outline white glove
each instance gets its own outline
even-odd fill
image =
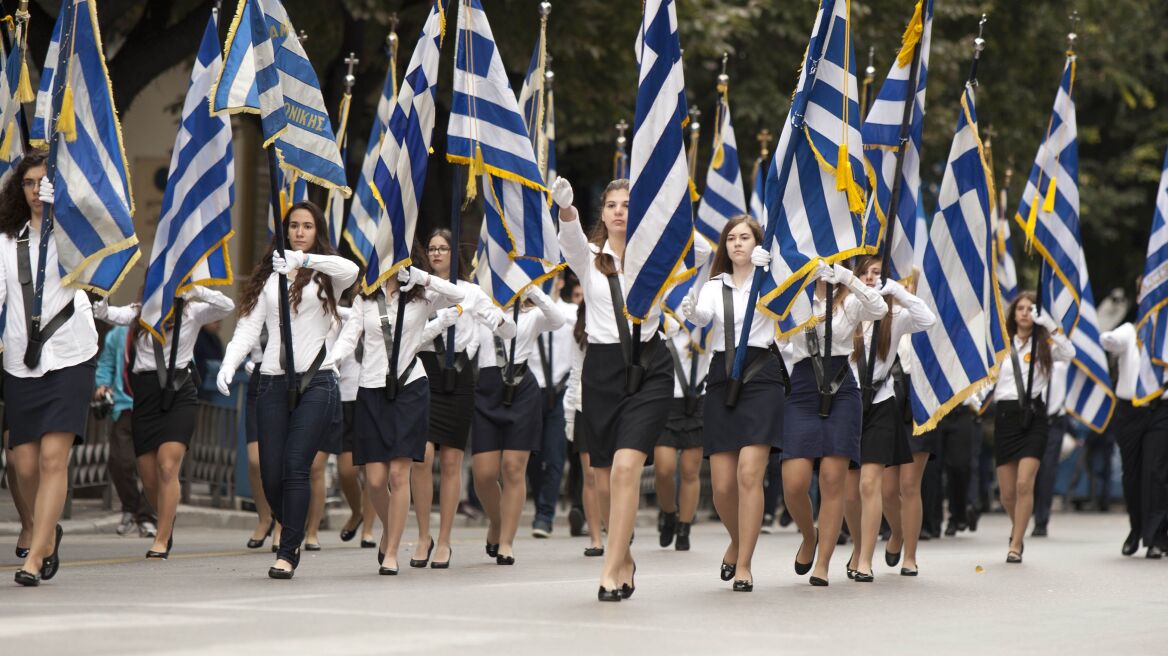
[[[907,293],[904,287],[897,281],[891,278],[887,278],[878,292],[883,296],[892,296],[895,298],[900,298],[903,294]]]
[[[837,263],[827,268],[827,273],[822,278],[826,283],[835,284],[850,285],[854,279],[853,273],[845,267]]]
[[[253,361],[247,360],[244,365],[245,370],[250,376],[254,372],[256,365]]]
[[[833,276],[833,271],[832,267],[822,260],[818,260],[816,268],[811,277],[815,280],[822,280],[829,283],[834,283]]]
[[[430,275],[426,272],[418,268],[412,267],[402,267],[397,274],[397,279],[403,292],[408,291],[418,284],[424,287],[428,287],[430,280]]]
[[[493,305],[488,305],[476,311],[476,316],[480,322],[494,329],[499,327],[504,322],[504,316],[502,311]]]
[[[692,321],[696,313],[696,306],[691,296],[685,295],[680,303],[679,310],[682,316],[687,320]]]
[[[566,208],[572,206],[574,199],[574,193],[572,187],[567,179],[561,176],[556,179],[552,186],[551,193],[553,202],[558,206],[562,208]]]
[[[444,329],[454,325],[460,315],[460,310],[456,307],[449,307],[438,311],[436,314],[436,321],[439,326]]]
[[[566,437],[568,442],[574,442],[575,412],[569,412],[568,416],[565,420],[565,427]]]
[[[285,250],[283,257],[277,252],[273,253],[272,261],[273,269],[276,273],[287,275],[304,266],[308,259],[307,255],[300,251],[293,251]]]
[[[230,396],[230,386],[234,376],[234,371],[226,368],[220,368],[216,378],[216,386],[219,392],[225,396]]]
[[[751,257],[751,263],[757,267],[769,267],[772,257],[770,251],[761,246],[757,246],[752,250]]]
[[[205,298],[208,290],[203,285],[194,285],[180,294],[180,297],[187,301],[199,301]]]
[[[1032,306],[1031,311],[1031,315],[1032,319],[1035,324],[1047,329],[1050,332],[1055,332],[1058,327],[1050,314],[1039,311]]]
[[[47,176],[41,178],[38,190],[38,199],[44,204],[52,204],[54,201],[54,186]]]

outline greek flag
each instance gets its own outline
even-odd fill
[[[518,96],[518,102],[531,144],[535,152],[540,171],[544,175],[541,179],[550,184],[550,180],[546,177],[547,151],[547,143],[545,131],[547,108],[547,90],[545,82],[546,60],[546,17],[542,17],[540,34],[534,49],[530,63]]]
[[[555,120],[554,97],[553,89],[549,86],[547,90],[547,105],[545,127],[544,131],[546,163],[544,167],[545,173],[545,180],[549,187],[553,184],[557,177],[557,169],[555,151],[556,134],[555,129]]]
[[[1024,231],[1027,247],[1033,246],[1042,255],[1046,266],[1053,270],[1051,297],[1058,300],[1066,293],[1070,302],[1064,306],[1051,309],[1052,315],[1070,336],[1079,320],[1082,287],[1085,283],[1085,272],[1079,270],[1081,247],[1079,222],[1078,161],[1076,117],[1072,95],[1077,57],[1071,53],[1067,58],[1048,131],[1039,149],[1014,219]]]
[[[682,317],[680,310],[681,301],[688,295],[693,294],[696,299],[696,293],[692,290],[700,290],[704,284],[708,281],[713,259],[712,255],[705,263],[698,268],[695,274],[681,281],[667,292],[662,302],[662,310],[671,317],[687,331],[700,350],[707,348],[709,336],[713,328],[713,322],[708,324],[699,331],[697,326]],[[688,265],[693,266],[691,261]]]
[[[28,77],[24,57],[24,39],[23,30],[13,31],[11,41],[13,45],[11,52],[4,52],[0,46],[0,57],[3,61],[3,72],[0,76],[0,180],[24,157],[24,142],[21,132],[21,108],[20,85],[22,76]]]
[[[234,165],[230,119],[227,115],[212,116],[208,111],[208,99],[211,86],[222,66],[217,25],[213,19],[208,22],[192,72],[175,143],[151,258],[145,277],[141,324],[164,344],[166,340],[165,322],[172,315],[174,297],[194,285],[231,284],[232,278],[227,244],[232,235],[231,211],[234,199]]]
[[[285,129],[281,132],[277,123],[264,126],[265,146],[274,138],[281,166],[296,176],[323,187],[339,189],[346,198],[350,195],[343,164],[316,74],[304,51],[281,0],[240,0],[225,46],[225,65],[213,92],[212,111],[245,111],[261,114],[261,122],[268,123],[272,118],[272,104],[277,98],[282,111],[279,121]]]
[[[434,98],[438,77],[442,41],[445,31],[445,10],[448,0],[440,0],[434,3],[411,57],[404,80],[389,118],[373,168],[370,191],[378,204],[378,211],[366,213],[368,227],[359,223],[357,229],[363,236],[375,222],[376,230],[371,249],[364,251],[367,269],[363,287],[366,293],[372,292],[401,267],[410,265],[410,256],[428,164],[429,151],[435,120]]]
[[[35,148],[48,148],[48,135],[53,134],[51,125],[53,105],[52,92],[55,80],[55,73],[59,58],[60,39],[63,21],[72,17],[67,14],[66,9],[69,4],[69,0],[63,0],[54,26],[42,69],[36,96],[34,118],[29,128],[30,145]]]
[[[324,213],[327,221],[329,240],[334,249],[339,248],[341,241],[344,222],[344,207],[345,197],[339,189],[333,188],[329,190]],[[341,154],[342,161],[347,161],[347,128],[349,117],[351,101],[351,93],[347,92],[343,94],[338,115],[338,126],[336,132],[337,144]]]
[[[850,1],[846,0],[822,0],[815,22],[790,113],[786,121],[765,184],[765,208],[768,222],[774,222],[774,241],[769,245],[773,255],[770,276],[764,279],[759,309],[791,327],[802,327],[812,320],[811,306],[802,292],[810,284],[819,260],[834,263],[860,254],[875,253],[877,234],[867,235],[861,217],[867,204],[868,183],[865,177],[855,63],[849,28]],[[783,171],[789,171],[788,178],[780,180]]]
[[[995,251],[997,275],[1003,302],[1007,304],[1012,303],[1018,292],[1018,280],[1014,257],[1014,252],[1009,221],[1005,219],[995,219]],[[1001,190],[1001,198],[996,215],[1000,215],[1004,210],[1006,197],[1005,190]]]
[[[1137,383],[1137,392],[1134,401],[1137,405],[1142,405],[1159,398],[1165,384],[1165,368],[1168,364],[1168,339],[1166,335],[1168,331],[1168,151],[1166,153],[1156,197],[1156,205],[1147,250],[1147,257],[1138,295],[1138,310],[1137,329],[1141,350],[1141,368]]]
[[[562,266],[549,267],[536,260],[524,258],[513,259],[505,248],[504,243],[497,235],[490,234],[492,229],[498,229],[501,224],[488,216],[482,223],[474,264],[474,278],[489,298],[498,306],[505,309],[510,308],[528,286],[541,284],[551,279]]]
[[[760,156],[753,167],[752,176],[752,192],[749,207],[749,214],[765,228],[766,218],[766,212],[764,196],[765,179],[767,171],[765,158]]]
[[[688,167],[684,145],[683,129],[688,118],[675,4],[672,0],[647,0],[636,44],[639,77],[631,158],[631,186],[624,268],[637,274],[629,281],[626,291],[626,314],[634,323],[644,321],[669,287],[677,281],[693,242],[694,226]]]
[[[716,111],[718,129],[714,136],[713,153],[706,180],[706,188],[701,198],[694,225],[697,231],[708,240],[717,243],[724,227],[731,218],[746,213],[747,207],[735,137],[728,100],[728,90],[722,90]]]
[[[90,0],[67,0],[63,9],[73,21],[72,46],[58,64],[66,63],[69,76],[56,82],[64,88],[56,99],[53,115],[59,116],[55,129],[63,134],[54,141],[55,195],[53,210],[55,221],[54,235],[58,251],[63,283],[105,296],[115,291],[140,254],[132,219],[134,209],[128,167],[102,49],[95,4]]]
[[[961,109],[938,199],[938,209],[930,228],[917,295],[938,313],[939,320],[929,330],[912,335],[913,356],[910,399],[916,435],[931,429],[951,410],[990,382],[1006,353],[1004,323],[992,259],[993,229],[991,222],[993,199],[992,183],[982,143],[978,134],[974,90],[967,82],[961,101]]]
[[[1080,291],[1079,316],[1078,322],[1070,337],[1076,353],[1068,372],[1065,408],[1068,413],[1097,433],[1104,432],[1114,410],[1116,398],[1111,388],[1107,356],[1102,347],[1093,294],[1089,283],[1085,259],[1080,248],[1078,270],[1085,285]],[[1058,316],[1059,309],[1073,306],[1073,300],[1066,286],[1052,286],[1053,276],[1050,268],[1044,268],[1041,290],[1044,296],[1044,306],[1052,308],[1052,316]],[[1060,289],[1060,297],[1050,298],[1054,288]]]
[[[926,87],[933,15],[933,0],[918,0],[913,15],[904,33],[901,48],[881,89],[865,119],[862,130],[865,154],[874,174],[875,202],[869,204],[868,226],[874,212],[879,223],[881,246],[891,248],[890,271],[886,274],[896,280],[905,280],[913,276],[914,238],[920,180],[920,152],[924,120]],[[897,155],[901,147],[901,129],[910,95],[912,105],[902,167],[897,171]],[[908,89],[913,72],[914,50],[919,47],[920,51],[915,90]],[[892,190],[897,176],[901,178],[897,207],[893,208]],[[895,217],[896,226],[889,228],[888,215]],[[883,244],[890,229],[892,233],[890,244]]]
[[[376,109],[376,114],[370,129],[365,154],[343,234],[344,240],[348,242],[354,254],[367,266],[373,255],[378,226],[384,214],[372,191],[372,180],[384,137],[389,128],[389,123],[396,96],[396,59],[392,56],[390,65]]]

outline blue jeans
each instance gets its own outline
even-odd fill
[[[310,495],[310,469],[317,452],[323,446],[340,405],[338,380],[334,371],[317,372],[301,396],[297,407],[290,412],[288,407],[287,380],[284,375],[260,377],[256,406],[259,435],[258,443],[262,485],[274,516],[282,525],[278,557],[294,564],[298,562],[297,552],[304,538]]]
[[[545,405],[543,411],[543,430],[540,453],[531,455],[528,467],[528,474],[535,497],[535,522],[552,524],[561,485],[567,448],[566,427],[563,405],[564,392],[556,394],[554,407],[549,408]]]

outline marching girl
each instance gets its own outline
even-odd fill
[[[504,324],[493,332],[485,327],[479,328],[479,379],[475,394],[475,414],[472,433],[472,467],[476,493],[489,519],[486,542],[488,553],[494,550],[497,565],[514,565],[513,543],[526,499],[526,470],[531,452],[539,450],[542,441],[543,399],[541,390],[528,366],[537,339],[542,333],[559,329],[565,324],[566,318],[547,295],[535,285],[530,285],[517,302],[524,304],[516,323],[509,315]]]
[[[775,341],[777,321],[757,315],[747,338],[748,351],[739,391],[731,391],[730,373],[750,296],[755,267],[769,265],[771,252],[760,246],[763,234],[758,222],[743,214],[729,220],[722,232],[712,265],[711,279],[702,286],[696,306],[690,298],[684,298],[681,309],[686,318],[700,327],[714,321],[711,342],[714,354],[710,363],[703,433],[704,453],[709,457],[715,507],[731,538],[721,568],[722,581],[733,579],[733,591],[753,591],[752,560],[763,518],[763,479],[771,452],[780,450],[785,400],[783,365],[770,347]]]
[[[708,350],[701,349],[691,334],[676,322],[665,318],[666,343],[674,364],[674,398],[666,425],[654,448],[655,489],[659,507],[658,526],[660,547],[670,547],[676,537],[676,551],[690,550],[690,531],[695,518],[700,492],[700,472],[702,461],[702,439],[704,391],[710,356]],[[675,484],[680,463],[680,486]]]
[[[580,501],[591,544],[584,551],[584,557],[600,557],[604,555],[603,528],[597,484],[597,474],[591,464],[588,449],[588,440],[582,416],[581,390],[582,384],[582,373],[587,344],[585,328],[585,303],[579,302],[576,321],[573,328],[574,347],[572,351],[572,363],[564,398],[564,405],[566,421],[566,434],[579,458],[582,471]]]
[[[460,259],[458,287],[464,297],[455,320],[455,345],[447,345],[447,326],[433,334],[436,325],[431,326],[420,347],[419,358],[425,369],[430,387],[429,433],[425,460],[414,465],[411,484],[418,530],[418,541],[410,565],[425,568],[432,555],[438,563],[449,564],[451,533],[461,494],[463,460],[474,410],[475,373],[472,359],[477,345],[477,325],[485,325],[493,330],[503,322],[503,314],[477,285],[466,280],[471,268]],[[432,233],[426,245],[431,275],[449,280],[452,258],[456,253],[451,230],[439,229]],[[430,513],[433,497],[433,465],[435,450],[439,452],[440,474],[439,507],[441,521],[436,543],[430,531]],[[453,368],[446,368],[448,348],[454,349]]]
[[[783,412],[782,478],[785,502],[803,537],[793,568],[799,576],[813,571],[809,581],[814,586],[826,586],[830,559],[835,547],[842,519],[847,475],[850,463],[859,463],[862,425],[862,403],[859,390],[849,364],[855,330],[861,321],[873,321],[884,316],[888,309],[881,295],[855,277],[850,270],[839,264],[830,266],[821,263],[815,275],[817,279],[812,303],[813,313],[819,320],[813,329],[790,338],[791,392]],[[826,293],[828,283],[835,286],[833,303],[831,359],[822,358],[824,385],[838,386],[829,407],[824,407],[813,359],[826,355],[825,333]],[[813,472],[817,462],[820,494],[819,533],[815,531],[809,492]]]
[[[291,579],[298,564],[310,499],[309,476],[312,462],[334,419],[339,400],[336,366],[324,343],[338,318],[336,300],[358,277],[358,265],[337,255],[327,240],[325,216],[315,204],[306,201],[293,204],[282,220],[288,246],[282,258],[275,250],[275,240],[243,289],[239,304],[240,318],[225,354],[217,380],[218,390],[226,396],[235,371],[259,339],[261,328],[267,326],[269,336],[260,367],[257,412],[262,483],[272,511],[281,528],[276,564],[267,572],[272,579]],[[289,407],[290,398],[283,361],[277,274],[289,275],[288,291],[299,398],[294,408]]]
[[[15,574],[16,583],[32,587],[55,576],[59,567],[59,548],[63,533],[58,521],[64,505],[68,484],[68,469],[71,447],[83,441],[95,382],[95,357],[99,348],[92,307],[84,291],[65,287],[61,282],[56,242],[49,234],[43,263],[40,248],[43,213],[53,201],[53,188],[46,175],[46,151],[35,151],[21,159],[0,190],[0,305],[5,308],[3,374],[8,461],[15,470],[20,499],[32,513],[32,536],[22,564]],[[41,315],[45,323],[33,326],[29,311],[34,302],[34,289],[39,279],[43,281]],[[39,332],[40,340],[30,339],[30,327]]]
[[[563,257],[579,277],[584,292],[586,327],[589,343],[582,371],[582,419],[587,436],[591,465],[596,469],[602,516],[607,518],[608,542],[598,593],[599,601],[618,601],[631,597],[635,590],[635,563],[629,550],[638,505],[640,474],[666,423],[672,398],[673,380],[671,359],[657,332],[660,308],[654,307],[642,325],[639,363],[626,363],[623,339],[632,351],[629,325],[623,318],[626,281],[633,281],[639,271],[624,269],[623,262],[628,217],[629,181],[621,179],[609,183],[602,197],[601,219],[589,240],[580,225],[578,211],[572,206],[573,192],[569,182],[561,176],[553,186],[553,199],[560,208],[560,239]],[[644,369],[639,385],[631,390],[626,379],[630,364]],[[695,242],[699,264],[708,258],[708,248],[703,240]]]
[[[1006,327],[1012,348],[1011,361],[1002,364],[994,393],[996,404],[994,455],[1000,489],[1001,502],[1011,519],[1012,526],[1006,563],[1022,563],[1025,533],[1033,512],[1035,479],[1047,444],[1048,418],[1044,400],[1054,362],[1070,363],[1075,354],[1074,346],[1048,314],[1036,312],[1034,292],[1022,291],[1010,306],[1006,318]],[[1034,370],[1026,407],[1021,404],[1019,390],[1025,390],[1036,360],[1038,365]],[[1037,342],[1036,352],[1032,352],[1033,342]]]
[[[871,395],[863,412],[860,457],[860,469],[849,469],[845,513],[855,547],[848,568],[849,577],[858,582],[873,582],[872,559],[884,509],[884,496],[900,497],[900,466],[912,464],[913,456],[903,418],[902,407],[895,396],[892,370],[898,356],[897,347],[904,336],[927,329],[935,323],[936,317],[926,304],[889,277],[879,290],[889,309],[881,321],[875,343],[875,365],[871,375],[871,390],[861,390]],[[875,323],[865,320],[855,331],[852,365],[853,373],[860,379],[872,360],[869,350]],[[862,283],[873,289],[880,285],[883,261],[878,256],[866,256],[859,259],[856,270]],[[888,504],[899,509],[899,503]]]
[[[146,559],[167,560],[173,544],[173,529],[181,493],[179,475],[196,423],[198,395],[192,362],[195,343],[201,327],[226,317],[234,310],[233,300],[206,286],[196,285],[183,292],[180,297],[184,301],[177,332],[173,321],[166,322],[167,342],[165,347],[139,325],[140,306],[110,307],[100,301],[95,308],[96,317],[114,324],[130,326],[133,352],[129,380],[134,402],[131,418],[132,439],[140,477],[148,500],[157,514],[157,532],[152,546],[145,555]]]
[[[396,575],[399,571],[397,556],[409,509],[412,467],[425,460],[431,410],[426,370],[415,361],[428,316],[433,312],[464,300],[464,294],[458,287],[417,267],[403,267],[372,296],[360,296],[354,301],[351,320],[347,322],[338,339],[335,355],[344,359],[354,352],[360,336],[363,352],[355,412],[353,463],[364,467],[371,500],[384,528],[378,555],[379,575]],[[396,363],[390,367],[394,341],[398,339]]]

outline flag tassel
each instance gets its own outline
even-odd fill
[[[22,62],[17,91],[17,98],[20,103],[29,103],[34,102],[36,98],[31,85],[27,63],[23,61]]]
[[[74,96],[71,84],[67,83],[64,89],[57,125],[58,132],[62,133],[66,141],[71,143],[75,141],[77,137],[76,128],[74,104]]]

